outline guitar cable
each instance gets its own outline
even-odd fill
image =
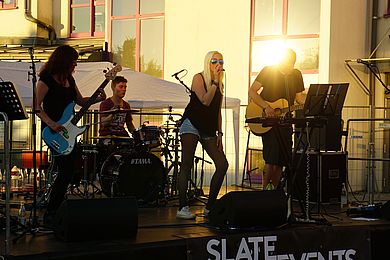
[[[310,182],[309,184],[310,178],[310,154],[309,150],[310,149],[306,149],[306,176],[305,183],[306,187],[305,200],[305,214],[306,220],[309,220],[309,213],[310,187]],[[308,148],[310,147],[309,128],[309,122],[306,122],[306,134],[307,146]]]

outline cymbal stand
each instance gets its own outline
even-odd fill
[[[165,144],[163,148],[163,152],[165,159],[165,163],[166,175],[167,179],[173,169],[170,181],[167,183],[170,184],[170,195],[172,196],[177,195],[178,192],[176,186],[180,163],[179,158],[179,128],[175,127],[173,130],[173,137],[170,132],[171,128],[170,130],[167,126],[165,133],[164,139]],[[173,150],[173,155],[171,154]]]
[[[165,169],[165,173],[167,184],[167,193],[171,196],[177,195],[178,192],[176,186],[179,169],[180,162],[179,161],[179,126],[178,121],[173,120],[173,115],[182,115],[178,114],[172,113],[172,106],[169,106],[168,111],[168,117],[164,125],[163,138],[162,152],[164,156],[165,160],[165,164],[164,165]],[[172,176],[169,174],[173,168]],[[172,151],[175,153],[172,155]]]
[[[96,166],[97,162],[96,158],[97,158],[98,151],[93,149],[91,150],[83,150],[82,152],[83,166],[83,174],[84,172],[83,178],[80,182],[83,188],[82,197],[86,199],[90,198],[94,198],[94,194],[101,192],[101,190],[93,183],[93,179],[96,175]],[[92,155],[93,161],[93,171],[92,179],[89,173],[88,161],[89,155]],[[89,187],[93,188],[91,192],[89,192]]]

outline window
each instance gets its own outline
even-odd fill
[[[12,9],[17,7],[17,0],[0,0],[0,9]]]
[[[320,14],[320,0],[276,0],[272,1],[266,0],[252,0],[252,56],[251,63],[252,76],[255,77],[264,66],[274,64],[278,61],[278,57],[282,48],[289,47],[296,51],[297,57],[296,68],[300,69],[304,74],[318,73]]]
[[[113,54],[113,61],[131,69],[145,73],[159,78],[163,78],[163,56],[164,34],[164,12],[165,4],[164,0],[111,0],[110,24],[111,40],[111,50]]]
[[[105,0],[71,0],[71,37],[100,37],[104,36],[105,28]]]

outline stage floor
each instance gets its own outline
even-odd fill
[[[176,219],[177,199],[173,198],[164,206],[138,207],[138,227],[137,234],[129,238],[120,239],[114,238],[73,242],[66,242],[56,237],[53,232],[40,226],[32,233],[28,233],[16,240],[17,234],[13,232],[10,244],[10,255],[5,258],[12,259],[105,259],[109,258],[114,259],[215,259],[233,259],[239,256],[243,259],[264,259],[264,254],[272,255],[271,251],[275,251],[279,257],[274,259],[320,259],[319,254],[325,255],[329,259],[348,259],[348,255],[353,259],[384,259],[378,257],[387,251],[387,243],[390,232],[390,221],[382,219],[353,219],[346,215],[346,208],[341,209],[339,205],[322,204],[319,210],[316,204],[311,205],[310,220],[304,217],[298,203],[293,202],[293,215],[299,221],[287,223],[279,227],[269,228],[222,230],[210,225],[207,218],[202,215],[204,205],[201,200],[193,200],[192,209],[197,216],[195,220],[186,220]],[[115,225],[115,220],[109,219],[110,223],[98,223],[94,232],[98,232],[106,225]],[[5,234],[4,230],[1,234],[1,253],[4,254],[4,240]],[[222,191],[222,195],[227,191],[240,191],[245,189],[238,187],[229,187],[228,190]],[[37,209],[37,215],[41,224],[43,211]],[[252,246],[258,246],[259,254],[255,254]],[[17,209],[13,209],[13,214],[15,218]],[[271,241],[267,248],[265,241]],[[259,244],[264,244],[264,248],[260,248]],[[257,216],[261,219],[263,212]],[[317,251],[317,258],[313,254]],[[342,258],[335,258],[338,254]],[[78,232],[83,232],[82,227]],[[258,214],[260,210],[253,213]],[[352,244],[355,248],[351,249]]]

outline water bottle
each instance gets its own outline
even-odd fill
[[[25,206],[23,201],[22,203],[21,201],[20,206],[18,213],[18,223],[24,226],[26,226],[27,220],[27,216]]]
[[[15,190],[16,189],[18,188],[19,178],[19,168],[18,170],[17,166],[13,166],[13,168],[11,170],[11,189]]]
[[[347,206],[347,192],[346,188],[345,183],[342,183],[341,195],[340,202],[341,208],[343,208]]]

